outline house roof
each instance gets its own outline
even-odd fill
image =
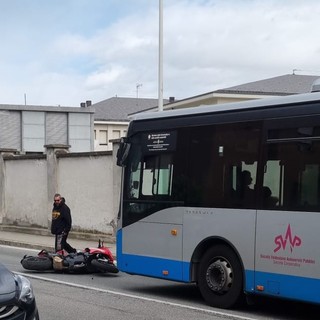
[[[220,104],[219,99],[232,99],[232,98],[245,100],[256,99],[266,97],[282,96],[305,93],[310,92],[313,82],[320,78],[320,76],[301,75],[293,74],[288,74],[271,78],[260,80],[218,90],[204,93],[199,95],[186,98],[181,100],[177,100],[172,103],[165,104],[163,109],[173,109],[198,106],[204,104]]]
[[[195,96],[190,97],[170,103],[168,99],[163,101],[165,107],[174,109],[177,104],[183,105],[188,103],[188,101],[193,100],[201,101],[207,97],[217,96],[225,94],[237,95],[266,96],[281,96],[297,94],[310,92],[313,82],[320,78],[320,76],[302,75],[292,74],[288,74],[271,78],[260,80],[209,92]],[[133,115],[137,113],[156,110],[158,103],[158,99],[134,98],[113,97],[92,105],[95,109],[94,121],[129,121],[128,115]]]
[[[94,117],[95,121],[129,121],[128,114],[134,113],[140,111],[158,106],[158,99],[144,98],[133,98],[117,97],[113,97],[92,105],[95,109],[95,113]],[[169,101],[164,98],[163,102],[166,103]]]
[[[311,87],[314,81],[320,77],[318,76],[304,75],[290,74],[275,77],[248,83],[214,91],[216,93],[250,94],[273,95],[279,95],[279,96],[295,94],[306,93],[311,91]]]

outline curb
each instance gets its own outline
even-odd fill
[[[93,241],[97,241],[100,239],[106,242],[110,243],[115,244],[116,242],[115,236],[114,236],[110,234],[98,233],[94,233],[74,231],[71,230],[68,237],[70,239],[88,240]],[[23,233],[36,235],[47,236],[52,236],[51,231],[45,228],[40,228],[20,226],[10,225],[1,225],[0,223],[0,231]]]
[[[15,241],[11,240],[1,240],[0,238],[0,244],[3,245],[12,246],[22,248],[35,249],[40,250],[44,249],[48,251],[54,251],[54,248],[50,246],[47,246],[39,244],[32,244],[24,242]]]

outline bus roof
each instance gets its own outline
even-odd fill
[[[233,103],[229,103],[209,105],[201,105],[198,107],[186,108],[174,110],[168,110],[160,112],[148,112],[140,113],[130,117],[130,120],[141,120],[162,118],[201,114],[204,113],[212,113],[229,111],[240,110],[245,110],[259,108],[265,108],[275,106],[280,106],[304,103],[320,102],[320,92],[312,92],[314,93],[309,93],[292,95],[283,97],[272,98],[268,98],[245,101]]]

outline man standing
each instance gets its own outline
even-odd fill
[[[52,212],[52,216],[51,233],[55,235],[55,251],[65,250],[69,253],[73,253],[77,251],[67,243],[67,239],[69,232],[71,229],[72,222],[70,209],[65,203],[64,198],[62,198],[60,194],[54,194],[54,202]]]

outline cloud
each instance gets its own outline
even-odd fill
[[[26,91],[32,104],[77,105],[84,100],[99,101],[114,96],[136,96],[136,83],[144,84],[139,89],[139,96],[156,98],[158,90],[158,6],[154,2],[143,0],[121,2],[93,0],[89,3],[82,0],[56,0],[48,5],[38,0],[30,0],[30,5],[15,11],[14,6],[18,0],[0,2],[0,18],[4,19],[0,27],[2,35],[2,49],[0,53],[0,92],[3,101],[17,103]],[[301,1],[295,0],[232,0],[224,1],[179,0],[164,2],[164,97],[174,96],[179,99],[234,85],[289,73],[294,69],[302,69],[305,74],[311,72],[320,74],[320,45],[317,40],[319,27],[320,3],[314,0]]]
[[[118,81],[122,77],[126,74],[126,69],[121,66],[112,66],[111,68],[107,70],[103,70],[95,72],[87,77],[85,85],[90,89],[106,88],[113,83]]]

